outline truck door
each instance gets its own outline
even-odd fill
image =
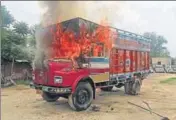
[[[94,82],[95,83],[109,81],[109,60],[110,59],[101,57],[96,57],[94,58],[90,58],[90,62],[89,60],[91,66],[90,67],[90,75]]]

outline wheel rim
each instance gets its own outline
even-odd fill
[[[81,105],[86,103],[89,99],[89,95],[88,91],[84,90],[80,90],[77,95],[77,100],[80,105],[81,103]]]

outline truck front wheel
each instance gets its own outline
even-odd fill
[[[74,93],[70,95],[69,94],[68,101],[68,102],[71,108],[77,111],[80,111],[85,110],[90,106],[93,99],[93,89],[91,85],[87,82],[80,82],[77,87]]]
[[[45,92],[43,91],[42,95],[43,99],[47,101],[48,102],[54,102],[60,97],[58,95],[49,93],[50,92]]]

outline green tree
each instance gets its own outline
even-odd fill
[[[25,57],[25,53],[24,52],[21,48],[25,46],[25,38],[21,36],[17,33],[13,31],[10,27],[14,21],[14,18],[13,17],[6,8],[7,7],[3,6],[1,7],[2,19],[2,24],[3,26],[1,30],[1,61],[2,59],[5,60],[10,60],[10,61],[14,59],[23,59]]]
[[[28,25],[24,22],[16,22],[13,26],[15,32],[23,36],[23,37],[29,33],[29,29]]]
[[[143,34],[145,35],[143,36],[150,38],[151,40],[151,52],[150,53],[151,57],[169,57],[170,54],[166,47],[163,46],[168,43],[167,42],[167,41],[164,36],[158,35],[156,33],[152,32],[147,32]]]
[[[1,59],[9,60],[11,61],[13,59],[22,59],[25,54],[21,49],[21,47],[25,45],[25,42],[23,38],[17,34],[10,30],[2,29],[1,48]]]
[[[5,6],[1,6],[1,17],[2,23],[2,27],[9,27],[9,25],[13,23],[15,20],[14,18],[6,8]]]

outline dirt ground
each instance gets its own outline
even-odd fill
[[[147,107],[142,101],[148,102],[153,111],[154,111],[168,117],[171,120],[176,120],[176,85],[162,84],[161,85],[160,81],[172,76],[176,77],[176,75],[162,74],[151,74],[144,82],[141,90],[141,94],[138,96],[129,96],[124,94],[123,89],[117,90],[113,92],[102,92],[99,90],[97,90],[96,99],[94,100],[92,105],[97,105],[100,107],[100,111],[97,112],[91,111],[91,109],[81,112],[76,112],[70,109],[66,99],[62,98],[56,102],[52,103],[48,103],[43,100],[40,95],[36,94],[35,90],[31,89],[27,86],[18,85],[20,86],[1,89],[1,116],[2,120],[160,120],[161,118],[142,109],[132,105],[128,104],[128,101],[135,103],[144,107]]]

